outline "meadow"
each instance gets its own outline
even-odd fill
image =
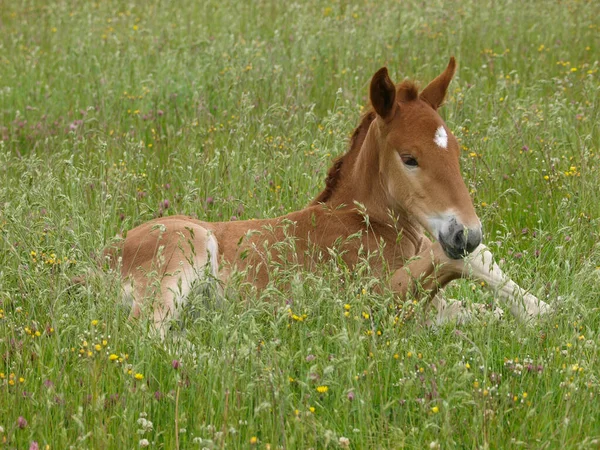
[[[308,0],[297,2],[269,0],[96,1],[24,0],[0,5],[0,449],[238,448],[473,448],[588,449],[600,446],[600,246],[600,161],[599,2],[590,1],[431,0],[385,1]],[[130,321],[114,277],[100,273],[85,287],[73,288],[69,279],[96,267],[96,255],[115,235],[160,215],[187,214],[211,221],[272,217],[302,208],[320,192],[332,160],[347,149],[348,139],[368,102],[368,82],[375,71],[386,64],[394,81],[413,78],[423,86],[443,70],[452,54],[460,65],[441,114],[460,142],[462,171],[485,229],[485,241],[510,277],[555,308],[552,315],[528,324],[482,311],[465,324],[423,327],[424,307],[372,288],[386,281],[371,276],[367,261],[353,270],[338,264],[325,264],[318,273],[303,273],[293,266],[274,270],[291,288],[256,291],[236,281],[223,298],[198,294],[184,314],[183,330],[158,340],[144,320]],[[459,281],[447,295],[471,303],[494,304],[494,296],[472,281]]]

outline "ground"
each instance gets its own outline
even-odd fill
[[[78,2],[33,0],[5,3],[0,10],[0,437],[3,448],[300,448],[598,448],[600,438],[599,367],[599,177],[598,2],[569,0],[560,2],[432,1],[185,1]],[[129,321],[113,276],[97,275],[83,288],[72,289],[70,279],[95,267],[95,255],[114,235],[161,214],[192,214],[206,221],[270,217],[302,208],[319,192],[332,159],[342,152],[367,100],[369,78],[384,64],[397,82],[407,77],[426,83],[444,69],[452,54],[460,65],[441,113],[462,146],[462,171],[484,225],[485,241],[510,277],[556,308],[552,315],[529,325],[491,313],[494,298],[472,282],[460,282],[447,294],[469,303],[487,303],[491,308],[464,324],[425,328],[423,307],[408,300],[401,308],[390,294],[372,289],[378,282],[364,262],[355,273],[332,263],[316,274],[300,274],[295,267],[279,267],[277,276],[291,287],[255,292],[241,284],[222,300],[197,294],[184,317],[184,332],[175,331],[163,342],[148,332],[147,321]]]

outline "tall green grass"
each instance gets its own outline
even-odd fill
[[[599,227],[599,5],[592,1],[374,2],[180,1],[33,2],[3,2],[0,13],[0,437],[2,448],[99,448],[225,448],[566,448],[597,448],[600,441],[598,363],[600,274]],[[94,256],[114,235],[161,214],[188,214],[212,221],[269,217],[300,209],[319,192],[332,159],[342,152],[365,104],[369,77],[386,64],[396,82],[408,77],[427,83],[443,69],[452,54],[460,65],[442,114],[462,144],[462,170],[485,228],[487,243],[514,280],[556,307],[554,315],[529,326],[484,312],[466,324],[424,329],[421,305],[399,308],[389,294],[375,293],[367,262],[353,271],[329,264],[317,275],[282,267],[278,275],[289,281],[289,291],[230,289],[224,300],[195,296],[184,316],[185,330],[159,342],[144,321],[129,321],[114,277],[102,274],[81,290],[70,287],[69,278],[95,267]],[[494,302],[478,285],[462,280],[447,295],[471,302]]]

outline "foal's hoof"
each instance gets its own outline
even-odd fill
[[[456,321],[457,324],[463,324],[469,322],[471,319],[472,314],[463,305],[461,301],[454,300],[446,303],[438,311],[435,318],[433,320],[429,319],[425,324],[430,327],[435,326],[440,326],[448,322]]]
[[[534,320],[551,313],[553,310],[550,305],[531,294],[528,293],[523,296],[522,302],[518,301],[511,307],[511,312],[517,317],[527,321]]]

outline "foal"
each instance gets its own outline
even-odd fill
[[[459,310],[448,306],[435,294],[454,278],[466,277],[482,281],[505,301],[513,314],[523,318],[537,316],[550,310],[548,305],[522,289],[506,276],[493,261],[490,251],[482,243],[481,224],[460,173],[458,143],[437,112],[445,97],[448,86],[455,72],[456,61],[452,57],[447,68],[420,93],[414,83],[404,82],[395,87],[385,67],[376,72],[370,83],[370,99],[372,107],[363,117],[351,140],[349,151],[337,160],[329,171],[325,189],[308,207],[278,218],[258,220],[210,223],[183,216],[173,216],[152,220],[129,231],[124,241],[105,254],[120,270],[124,291],[132,300],[132,316],[138,317],[145,302],[152,302],[154,324],[163,337],[169,321],[176,317],[195,281],[210,276],[226,284],[232,270],[246,270],[248,279],[259,288],[270,282],[267,261],[287,258],[272,245],[291,237],[295,245],[295,259],[309,270],[314,267],[312,255],[328,258],[328,249],[341,245],[344,262],[352,268],[358,261],[360,252],[381,252],[383,259],[370,258],[374,272],[389,281],[392,290],[400,297],[416,293],[419,287],[424,288],[439,311],[439,318],[452,318]],[[425,234],[425,230],[436,239],[433,244]]]

